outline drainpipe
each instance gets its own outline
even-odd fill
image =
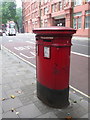
[[[41,0],[39,0],[39,19],[40,23],[39,21],[39,27],[41,27]]]
[[[71,1],[71,12],[70,10],[71,14],[71,25],[70,25],[73,29],[73,20],[74,8],[74,2],[72,2],[72,0]]]

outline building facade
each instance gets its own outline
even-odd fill
[[[32,32],[32,29],[40,27],[60,26],[71,27],[77,29],[77,30],[76,34],[74,34],[75,36],[86,37],[90,37],[90,33],[89,35],[90,29],[90,0],[74,0],[74,2],[71,1],[73,0],[37,0],[31,0],[22,2],[22,5],[23,19],[23,23],[24,31],[27,32]]]

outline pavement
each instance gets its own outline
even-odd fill
[[[89,111],[90,113],[89,107],[88,107],[90,103],[89,103],[87,98],[83,96],[79,93],[70,88],[69,93],[69,98],[70,104],[67,108],[59,109],[53,108],[46,105],[41,101],[37,98],[36,83],[37,85],[36,78],[36,72],[35,68],[24,62],[12,54],[7,51],[3,50],[0,50],[0,64],[2,67],[2,72],[0,72],[0,89],[2,89],[2,97],[0,97],[0,115],[3,119],[4,120],[4,118],[44,118],[54,118],[58,120],[62,120],[60,119],[65,118],[68,120],[73,120],[74,118],[78,120],[81,119],[89,120]],[[1,71],[1,66],[0,69]],[[2,81],[1,79],[2,77]]]

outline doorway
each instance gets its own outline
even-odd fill
[[[65,18],[61,18],[63,19],[55,19],[55,26],[61,26],[65,27]]]

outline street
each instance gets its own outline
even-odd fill
[[[90,40],[87,39],[89,38],[82,38],[80,39],[79,37],[79,40],[77,36],[76,38],[72,38],[73,42],[72,40],[73,47],[72,45],[72,51],[75,52],[85,55],[90,55],[89,51],[90,45]]]
[[[88,54],[90,55],[88,52],[89,44],[89,42],[84,40],[73,40],[72,42],[73,44],[71,53],[71,57],[70,74],[70,86],[75,89],[79,92],[88,97],[89,95],[90,97],[88,90],[88,72],[89,74],[88,67],[88,61],[90,58],[89,59]],[[21,59],[28,63],[34,67],[36,67],[36,63],[35,56],[36,58],[35,49],[35,35],[30,33],[25,33],[23,34],[18,34],[15,36],[5,36],[5,34],[2,38],[2,47],[3,45],[4,49],[6,49],[10,50],[15,55]]]

